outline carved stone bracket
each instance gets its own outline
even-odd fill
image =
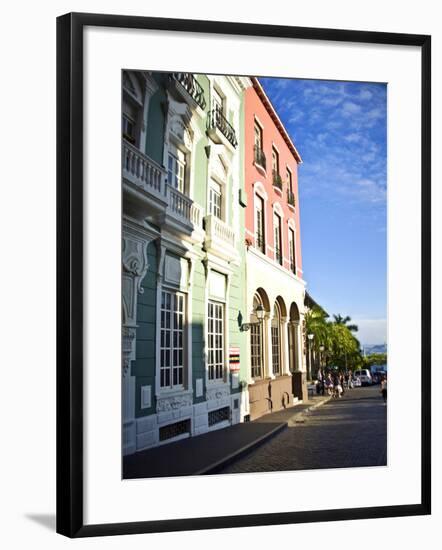
[[[122,254],[122,296],[123,318],[123,327],[128,328],[137,326],[137,310],[138,294],[143,294],[142,282],[149,268],[147,257],[147,247],[152,239],[146,238],[123,231]]]
[[[123,237],[123,268],[124,272],[133,276],[136,281],[136,290],[141,294],[143,293],[143,289],[141,283],[145,276],[149,266],[147,259],[147,244],[149,243],[130,237]]]

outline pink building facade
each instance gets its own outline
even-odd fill
[[[248,335],[249,357],[248,393],[249,411],[251,420],[264,414],[284,408],[305,397],[305,366],[301,330],[304,311],[305,283],[303,279],[298,184],[298,165],[302,162],[300,155],[257,79],[252,79],[253,85],[245,91],[245,103],[244,122],[245,132],[244,155],[245,189],[247,196],[247,205],[245,218],[247,295],[247,303],[250,328]]]

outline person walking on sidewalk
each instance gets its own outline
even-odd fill
[[[342,388],[339,374],[335,372],[333,379],[333,386],[334,390],[333,395],[336,398],[341,398],[342,396]]]
[[[332,394],[333,396],[333,381],[330,373],[329,372],[325,381],[325,386],[327,389],[327,394],[331,396]]]
[[[317,375],[317,381],[316,390],[318,395],[324,395],[324,375],[321,368],[320,370],[319,368]]]
[[[343,372],[340,372],[339,376],[339,380],[342,390],[342,395],[346,394],[345,393],[345,378]]]
[[[353,388],[353,376],[351,368],[348,372],[348,388],[351,389]]]
[[[386,406],[387,402],[387,377],[385,374],[382,378],[381,383],[381,389],[380,391],[383,397],[384,403]]]

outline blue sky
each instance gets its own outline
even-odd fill
[[[303,271],[311,296],[331,314],[349,315],[359,326],[358,337],[362,344],[380,344],[386,342],[386,196],[387,174],[386,127],[386,84],[264,78],[260,81],[302,156],[303,163],[299,168],[299,182]]]

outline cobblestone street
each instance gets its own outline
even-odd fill
[[[386,465],[387,449],[387,408],[384,404],[379,391],[379,385],[354,389],[346,393],[342,399],[333,400],[297,419],[295,423],[263,445],[217,473],[235,473],[330,468],[372,466]]]

